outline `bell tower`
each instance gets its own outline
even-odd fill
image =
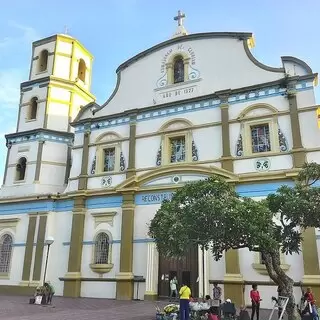
[[[94,96],[90,93],[93,56],[79,41],[67,35],[59,34],[34,42],[32,46],[32,55],[28,81],[21,83],[20,90],[20,101],[16,132],[6,135],[6,142],[8,150],[3,185],[0,192],[0,196],[22,196],[37,194],[63,192],[68,180],[71,163],[71,148],[73,144],[73,132],[70,122],[75,118],[81,107],[95,100]]]

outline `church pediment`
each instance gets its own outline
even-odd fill
[[[176,101],[180,101],[210,94],[230,88],[243,88],[257,85],[257,77],[260,83],[266,83],[283,78],[284,69],[268,67],[257,61],[252,55],[250,49],[254,43],[251,33],[214,33],[191,34],[171,39],[140,53],[119,66],[117,73],[118,78],[115,90],[107,101],[102,105],[94,110],[93,114],[88,111],[82,113],[78,120],[90,117],[98,118],[133,109],[138,109],[145,106],[155,106]],[[142,70],[148,70],[147,74]],[[246,77],[241,76],[246,73]]]
[[[139,176],[135,176],[128,179],[122,183],[117,187],[118,191],[123,191],[133,189],[136,191],[140,188],[150,188],[173,185],[179,185],[189,182],[204,179],[213,175],[218,175],[226,179],[227,181],[234,182],[239,180],[238,176],[228,171],[214,166],[208,167],[198,165],[187,165],[174,166],[162,167],[148,172]]]
[[[171,174],[173,175],[169,175],[151,180],[141,185],[141,187],[150,187],[175,185],[179,184],[183,184],[189,182],[201,180],[205,179],[209,177],[208,175],[194,174]]]

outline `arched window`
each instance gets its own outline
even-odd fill
[[[46,50],[42,50],[39,56],[38,72],[43,72],[47,70],[48,58],[48,51]]]
[[[174,60],[173,67],[174,79],[174,83],[177,83],[184,82],[184,64],[183,57],[181,56],[177,56]]]
[[[94,264],[108,264],[109,254],[109,247],[110,241],[109,236],[104,232],[102,232],[97,235],[94,246],[95,246],[94,251]]]
[[[31,99],[30,103],[28,119],[31,120],[36,119],[37,115],[38,107],[38,98],[35,97]]]
[[[84,82],[85,82],[86,70],[86,65],[84,60],[82,59],[80,59],[78,67],[78,78]]]
[[[26,167],[26,165],[27,161],[25,157],[21,157],[23,158],[20,158],[16,166],[16,179],[17,181],[21,181],[25,179]]]
[[[0,273],[9,273],[10,269],[10,265],[12,250],[13,240],[11,235],[7,234],[6,234],[2,236],[0,240]]]

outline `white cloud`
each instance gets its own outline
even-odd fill
[[[0,71],[0,105],[2,109],[5,108],[14,109],[18,110],[18,106],[20,98],[20,83],[25,80],[25,74],[24,70],[18,69],[5,69]]]
[[[0,38],[0,47],[3,51],[4,49],[8,50],[13,49],[25,44],[29,44],[29,46],[32,42],[41,38],[39,34],[34,28],[20,24],[14,21],[9,21],[8,23],[8,27],[12,32],[15,35],[8,37]]]

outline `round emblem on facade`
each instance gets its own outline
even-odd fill
[[[255,160],[255,164],[254,164],[256,171],[264,172],[265,171],[269,171],[271,167],[271,161],[269,159],[265,158],[263,159],[259,159]]]
[[[101,185],[104,187],[110,187],[112,183],[112,177],[110,176],[106,176],[108,177],[103,177],[101,181]]]
[[[179,183],[181,179],[180,178],[179,176],[174,176],[172,179],[173,183],[177,184],[178,183]]]

